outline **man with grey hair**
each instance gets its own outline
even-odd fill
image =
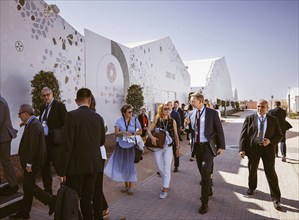
[[[45,103],[41,106],[39,119],[42,124],[44,128],[45,137],[47,152],[47,159],[45,163],[42,167],[42,176],[44,187],[46,192],[53,194],[52,189],[52,184],[51,165],[52,163],[57,173],[58,165],[58,159],[61,152],[61,144],[58,137],[61,136],[63,130],[65,117],[67,111],[65,105],[61,102],[54,99],[53,95],[53,91],[48,87],[44,87],[41,91],[41,96]]]
[[[5,99],[0,95],[0,161],[2,165],[4,174],[6,179],[8,183],[8,186],[4,188],[6,189],[0,194],[5,196],[8,195],[15,193],[19,188],[17,184],[16,172],[15,171],[12,164],[10,159],[11,143],[12,139],[16,137],[17,133],[17,130],[12,127],[10,113],[8,105]]]
[[[24,171],[24,175],[23,186],[24,195],[22,201],[22,205],[19,210],[16,214],[9,217],[11,219],[26,219],[30,218],[30,213],[34,196],[36,198],[44,204],[49,206],[49,215],[53,214],[55,206],[56,197],[46,192],[39,187],[36,183],[36,177],[46,159],[46,149],[44,133],[43,127],[39,121],[34,115],[32,106],[28,104],[24,104],[20,106],[18,115],[22,122],[21,125],[25,126],[23,134],[20,143],[19,150],[20,164]]]

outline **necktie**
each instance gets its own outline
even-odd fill
[[[197,120],[197,127],[198,131],[197,136],[197,141],[198,145],[200,142],[200,111],[199,109],[198,113],[197,117],[198,115]]]
[[[264,123],[265,121],[264,116],[261,116],[260,125],[260,130],[259,134],[258,139],[259,144],[262,144],[263,140],[264,132]]]
[[[49,106],[47,105],[46,104],[45,111],[45,112],[43,116],[43,121],[47,121],[47,118]]]

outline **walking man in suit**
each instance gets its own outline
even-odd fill
[[[5,177],[8,183],[8,187],[6,187],[4,191],[0,194],[5,196],[8,195],[15,193],[19,188],[17,184],[16,173],[14,169],[10,159],[11,147],[11,143],[12,139],[16,137],[17,133],[17,130],[12,127],[10,113],[8,105],[5,99],[0,95],[0,159]]]
[[[175,120],[177,125],[177,129],[180,142],[181,140],[182,142],[182,138],[180,137],[181,125],[181,119],[180,114],[173,109],[173,105],[172,101],[168,101],[167,104],[170,110],[170,114],[171,118]],[[178,172],[179,164],[179,157],[176,152],[177,152],[177,147],[175,143],[172,146],[173,150],[174,162],[174,168],[173,172],[176,173]]]
[[[278,179],[275,170],[275,145],[280,141],[283,136],[277,119],[269,114],[266,114],[268,109],[268,104],[266,100],[260,100],[257,104],[257,113],[246,117],[243,126],[240,137],[240,154],[241,158],[248,157],[249,182],[248,183],[249,188],[247,192],[248,195],[253,195],[255,190],[257,187],[257,171],[260,159],[262,158],[264,169],[268,182],[271,196],[275,209],[281,210],[281,206],[280,201],[281,195],[278,183]]]
[[[102,157],[100,153],[100,146],[105,145],[105,131],[103,118],[94,111],[90,109],[91,99],[92,94],[90,90],[86,88],[82,88],[77,91],[76,102],[79,107],[75,110],[71,111],[66,114],[62,146],[62,152],[60,160],[60,165],[58,168],[58,172],[61,181],[65,181],[65,184],[76,191],[81,199],[80,200],[80,205],[83,218],[85,220],[93,219],[93,208],[92,203],[95,183],[98,173],[103,172],[103,166]]]
[[[282,156],[282,161],[285,162],[286,162],[286,119],[285,121],[286,117],[287,114],[285,110],[280,107],[281,105],[280,101],[275,101],[275,108],[268,111],[268,114],[273,116],[277,118],[283,135],[283,137],[280,141],[280,149]],[[276,158],[278,155],[278,145],[279,144],[275,145],[275,150]]]
[[[9,217],[11,219],[26,219],[30,218],[30,213],[32,205],[33,197],[37,198],[40,201],[44,204],[49,206],[49,215],[53,214],[55,206],[56,197],[46,192],[39,187],[35,183],[37,174],[40,170],[42,165],[45,161],[46,157],[46,147],[45,142],[44,131],[42,126],[38,119],[34,116],[33,109],[30,105],[24,104],[20,106],[18,115],[25,127],[20,143],[19,150],[20,164],[24,171],[23,189],[24,193],[21,206],[18,213]]]
[[[42,123],[45,130],[45,136],[47,152],[47,159],[45,163],[42,168],[42,176],[44,187],[46,192],[53,194],[52,189],[52,184],[51,165],[52,163],[57,173],[58,159],[61,152],[61,144],[54,141],[54,132],[56,132],[60,129],[63,129],[64,125],[65,116],[67,111],[65,105],[61,102],[54,99],[52,90],[48,87],[44,87],[41,91],[41,95],[45,103],[41,106],[39,119]]]
[[[193,93],[191,96],[191,103],[194,109],[190,111],[189,116],[185,120],[185,124],[190,124],[191,132],[193,141],[193,150],[196,157],[197,165],[202,178],[201,195],[201,205],[198,211],[201,215],[208,211],[208,206],[209,196],[211,196],[211,172],[213,164],[213,160],[215,156],[222,153],[225,148],[225,141],[223,129],[218,114],[214,109],[206,108],[204,104],[204,96],[199,93]],[[215,145],[212,143],[216,143],[217,147],[215,150],[213,149]]]

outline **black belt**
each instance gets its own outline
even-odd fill
[[[198,144],[198,142],[195,144],[200,145],[204,145],[210,143],[208,142],[199,142]]]

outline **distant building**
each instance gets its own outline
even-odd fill
[[[225,57],[218,58],[199,60],[185,61],[185,64],[188,68],[191,78],[191,91],[198,92],[202,93],[204,96],[212,102],[216,102],[216,99],[233,101],[237,101],[237,92],[235,88],[235,92],[234,96],[231,83],[231,78],[226,64]]]
[[[287,96],[287,100],[291,101],[290,102],[290,108],[291,112],[294,112],[299,113],[299,88],[297,87],[293,87],[295,88],[289,88],[289,90]],[[288,97],[289,96],[291,97]]]

